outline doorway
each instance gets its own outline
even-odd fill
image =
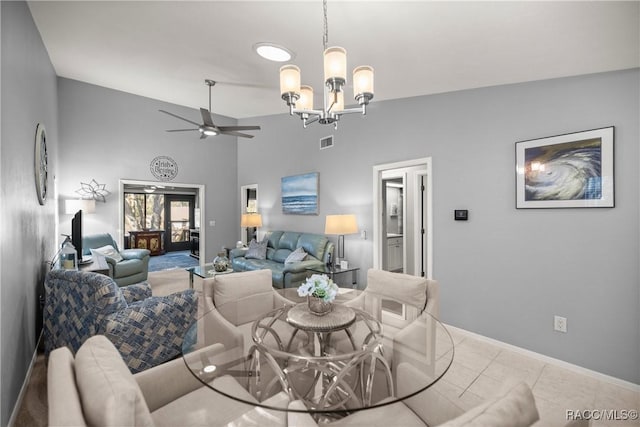
[[[258,213],[258,185],[256,184],[242,185],[240,189],[241,203],[240,210],[241,214],[250,213]],[[240,240],[244,245],[248,245],[252,239],[259,240],[257,233],[258,231],[257,227],[241,227],[240,232]]]
[[[164,237],[165,241],[165,250],[169,252],[191,250],[190,230],[195,229],[194,222],[195,196],[172,194],[166,194],[164,207],[165,229]]]
[[[187,184],[121,179],[119,183],[119,231],[117,240],[120,247],[127,247],[127,230],[132,227],[127,218],[129,213],[127,210],[126,195],[131,193],[139,195],[150,194],[169,196],[187,196],[193,199],[193,211],[188,220],[192,227],[188,234],[195,232],[199,235],[197,252],[199,253],[199,262],[202,266],[206,257],[206,234],[206,227],[199,227],[204,223],[205,213],[205,184]],[[171,220],[167,226],[167,219],[171,215],[166,213],[166,208],[162,208],[162,219],[155,215],[150,216],[155,219],[149,225],[146,221],[141,228],[155,228],[165,230],[165,252],[167,249],[166,235],[171,235]],[[180,250],[196,250],[190,245],[188,237],[186,248]],[[176,215],[175,223],[177,227],[181,221],[176,218],[181,215]],[[184,237],[180,236],[176,240]],[[165,205],[169,205],[168,201]]]
[[[431,157],[373,166],[374,192],[374,259],[373,268],[432,278],[432,209],[431,186]]]

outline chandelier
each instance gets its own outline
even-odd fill
[[[324,33],[323,37],[324,59],[324,71],[325,87],[323,91],[323,106],[322,110],[313,109],[313,87],[305,85],[301,85],[300,68],[295,65],[289,64],[280,68],[280,86],[281,96],[288,106],[291,115],[297,114],[302,120],[304,127],[317,121],[321,124],[333,124],[337,129],[337,123],[343,114],[360,113],[366,116],[366,106],[373,97],[374,93],[373,86],[373,68],[369,66],[358,66],[353,71],[353,90],[354,98],[361,107],[344,109],[344,88],[346,83],[347,67],[346,49],[339,47],[328,47],[327,0],[323,0]]]

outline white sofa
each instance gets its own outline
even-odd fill
[[[58,348],[50,354],[47,373],[48,379],[49,426],[111,426],[116,427],[139,426],[222,426],[230,424],[237,426],[285,426],[287,413],[280,411],[270,411],[230,399],[200,383],[187,369],[182,357],[133,375],[127,368],[118,351],[108,339],[100,334],[88,339],[80,348],[74,358],[69,349],[65,347]],[[229,375],[214,379],[217,387],[248,400],[258,402]],[[287,406],[288,398],[283,392],[262,403]],[[202,352],[224,351],[223,345],[215,345],[198,350]]]

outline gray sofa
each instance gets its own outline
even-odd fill
[[[247,248],[237,248],[230,251],[232,267],[235,271],[250,271],[264,269],[271,269],[273,286],[277,288],[295,287],[302,283],[308,275],[307,268],[312,267],[321,267],[329,261],[329,255],[333,260],[334,245],[326,236],[307,233],[283,231],[272,231],[267,233],[264,239],[268,241],[265,259],[246,258]],[[303,248],[307,255],[306,259],[295,263],[285,264],[286,259],[296,248]]]

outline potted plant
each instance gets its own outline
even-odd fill
[[[313,274],[311,277],[307,278],[305,282],[299,286],[297,291],[299,296],[303,297],[306,296],[308,301],[309,310],[314,314],[321,316],[329,313],[332,309],[332,304],[338,292],[338,287],[326,274]]]

